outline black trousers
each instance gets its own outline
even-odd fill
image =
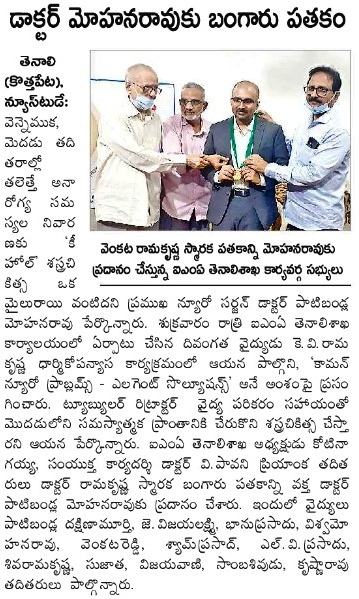
[[[296,227],[295,226],[288,223],[286,227],[286,230],[293,231],[305,231],[304,229],[300,229]],[[338,229],[321,229],[318,231],[338,231]]]

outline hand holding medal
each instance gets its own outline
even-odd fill
[[[234,132],[234,117],[230,121],[230,135],[232,156],[235,167],[233,178],[233,183],[232,188],[235,195],[245,197],[250,196],[249,183],[250,179],[242,169],[245,163],[245,161],[238,165],[238,160],[236,142]],[[255,115],[253,119],[253,124],[248,143],[245,154],[245,159],[251,155],[253,150],[253,144],[257,121],[257,116]]]

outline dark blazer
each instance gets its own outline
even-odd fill
[[[281,165],[287,165],[289,157],[282,128],[277,124],[265,121],[259,117],[254,137],[253,154],[259,154],[266,162],[274,162]],[[275,179],[265,178],[266,182],[265,187],[250,184],[250,196],[259,219],[264,229],[268,229],[275,220],[278,214],[274,188],[276,183]],[[207,215],[208,221],[217,225],[222,221],[231,197],[232,182],[214,183],[213,179],[215,172],[210,166],[202,171],[203,176],[213,185],[211,198],[209,203]],[[231,118],[211,125],[204,149],[204,154],[219,154],[230,158],[229,164],[232,164],[229,125]]]

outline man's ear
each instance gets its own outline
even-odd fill
[[[208,103],[209,102],[205,101],[203,103],[203,111],[206,110],[207,106],[208,108]]]
[[[338,99],[340,95],[340,91],[336,91],[334,94],[333,98],[329,103],[329,105],[333,106]]]

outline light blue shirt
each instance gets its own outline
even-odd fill
[[[270,162],[265,169],[265,175],[279,181],[288,183],[288,192],[284,215],[287,222],[302,230],[342,229],[344,222],[344,202],[343,198],[345,183],[348,174],[350,153],[350,140],[349,133],[338,123],[335,107],[313,120],[311,112],[302,125],[297,128],[291,141],[291,153],[288,166],[282,166]],[[307,145],[309,138],[313,138],[318,144],[317,148],[312,148]]]

